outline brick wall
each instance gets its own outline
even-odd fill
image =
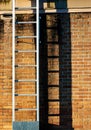
[[[12,128],[12,24],[11,19],[7,18],[3,19],[5,20],[0,20],[0,61],[0,73],[0,94],[1,92],[0,101],[0,129],[3,130],[11,130]],[[34,79],[36,78],[35,69],[36,71],[35,67],[29,67],[28,65],[33,64],[36,64],[35,55],[35,53],[27,52],[16,52],[16,61],[15,59],[16,65],[15,69],[16,71],[15,77],[17,80],[28,79]],[[36,83],[34,82],[16,82],[15,85],[15,93],[18,94],[32,94],[36,93]],[[34,95],[31,99],[31,96],[15,96],[15,107],[18,108],[36,108],[36,100]],[[15,120],[18,121],[35,121],[36,119],[36,111],[29,111],[31,110],[26,111],[16,110],[15,115]],[[16,42],[15,46],[16,50],[35,50],[35,39],[17,39]],[[35,35],[35,26],[34,24],[32,25],[16,25],[16,30],[17,28],[16,35],[22,36],[21,35],[25,36],[26,35]],[[35,19],[34,16],[23,16],[17,15],[17,20],[29,21],[31,19]],[[27,65],[28,66],[24,67],[23,67],[23,65]],[[18,65],[22,65],[21,67],[18,67]]]
[[[11,32],[11,20],[9,19],[5,19],[7,20],[0,20],[0,130],[11,130],[12,128],[12,119],[11,121],[12,115],[12,69],[11,64],[12,60],[11,45],[11,39],[12,41]]]
[[[91,104],[90,106],[91,95],[90,97],[91,91],[90,87],[91,81],[91,74],[90,70],[91,64],[90,60],[91,60],[91,29],[91,13],[72,13],[70,14],[53,14],[41,15],[40,24],[40,38],[41,42],[40,47],[40,120],[43,124],[43,128],[46,127],[46,123],[50,124],[50,126],[58,128],[59,125],[64,129],[72,128],[75,130],[91,130]],[[12,69],[11,65],[12,61],[12,53],[11,39],[12,41],[11,32],[11,22],[10,18],[5,20],[0,20],[0,63],[0,123],[0,130],[11,130],[12,128]],[[37,90],[35,89],[36,83],[25,82],[16,82],[16,92],[21,94],[28,93],[28,94],[33,93]],[[22,68],[16,67],[16,79],[24,79],[35,78],[35,68],[25,67],[27,68],[21,67]],[[31,53],[16,53],[16,64],[22,64],[20,65],[31,64],[35,64],[35,53],[29,54]],[[35,97],[31,98],[32,97],[27,97],[16,96],[16,108],[23,108],[35,107]],[[16,49],[19,50],[35,49],[35,39],[17,39],[16,45]],[[29,110],[28,112],[22,111],[16,111],[16,121],[34,121],[36,117],[35,111],[31,113]],[[24,26],[18,24],[16,34],[19,35],[25,35],[29,34],[30,35],[35,33],[35,26],[26,25]],[[34,16],[24,16],[23,14],[21,18],[18,14],[17,19],[20,20],[29,21]]]
[[[91,13],[79,13],[75,14],[75,13],[71,15],[71,21],[70,19],[71,25],[71,38],[72,44],[71,42],[72,50],[71,54],[72,56],[72,111],[73,125],[77,130],[84,129],[90,130],[91,128],[91,103],[90,105],[91,97],[91,91],[90,87],[91,83]]]

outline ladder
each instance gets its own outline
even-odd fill
[[[15,111],[18,110],[20,111],[25,110],[36,111],[36,121],[39,121],[39,0],[36,0],[35,7],[26,7],[20,8],[22,7],[16,7],[16,5],[15,0],[13,0],[12,4],[13,10],[12,17],[13,15],[12,26],[12,120],[13,122],[16,121],[15,115]],[[16,96],[30,96],[32,100],[33,95],[36,99],[36,108],[16,108],[15,102],[16,100]],[[16,25],[18,24],[36,24],[36,35],[32,36],[27,36],[29,35],[23,36],[17,36],[16,33]],[[16,68],[20,67],[18,68],[23,67],[31,67],[31,68],[35,67],[36,73],[35,79],[16,79]],[[35,82],[36,86],[35,85],[36,89],[36,92],[33,94],[26,94],[28,93],[20,94],[16,93],[16,83],[18,82]],[[16,64],[16,52],[18,56],[18,53],[23,53],[21,52],[26,53],[35,53],[36,60],[35,64],[30,64],[26,65]],[[36,39],[35,42],[36,50],[16,50],[16,43],[17,39],[25,39],[23,38],[27,39],[31,39],[32,38]],[[34,12],[36,16],[36,20],[34,21],[16,21],[16,11],[21,11],[23,10],[32,10],[36,11]]]

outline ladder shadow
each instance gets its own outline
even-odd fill
[[[49,130],[74,130],[72,127],[72,76],[71,49],[71,41],[70,22],[70,14],[68,13],[64,14],[41,14],[40,27],[40,42],[41,40],[40,49],[40,130],[44,129],[44,130],[48,129]],[[47,16],[50,15],[50,17],[54,15],[56,15],[57,19],[56,18],[55,24],[57,24],[57,34],[55,32],[54,30],[50,31],[50,33],[48,33],[47,22]],[[52,49],[55,44],[59,45],[58,46],[58,53],[59,53],[55,58],[55,51],[50,51],[52,57],[48,56],[49,50],[48,45],[50,45],[51,43]],[[52,89],[56,88],[59,90],[57,100],[54,95],[55,91],[53,90],[50,94],[49,91],[50,87]],[[54,70],[57,72],[54,72],[51,67],[54,66],[55,69],[55,62],[54,64],[53,61],[54,60],[57,58],[59,68]],[[55,40],[56,36],[57,35],[58,39],[57,43]],[[57,109],[55,108],[55,104],[58,104]],[[51,66],[49,68],[49,61],[51,62]],[[48,37],[51,37],[51,40],[48,41]],[[53,102],[54,106],[49,104],[52,104]],[[52,61],[50,61],[50,57],[51,59]],[[57,77],[55,76],[57,73]],[[53,24],[52,20],[51,23]],[[67,7],[66,3],[65,4]]]
[[[0,18],[0,37],[2,40],[2,36],[4,35],[4,20],[1,20]]]

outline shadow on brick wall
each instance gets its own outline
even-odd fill
[[[0,40],[4,34],[4,20],[0,20]]]
[[[40,53],[40,72],[39,70],[40,76],[40,129],[43,130],[41,129],[46,129],[46,128],[48,124],[48,76],[47,72],[48,68],[47,57],[47,50],[48,52],[47,47],[47,43],[46,45],[47,41],[47,38],[46,40],[47,36],[45,27],[46,25],[46,19],[45,15],[42,15],[40,21],[40,33],[41,31],[40,36],[40,42],[41,40],[40,47],[40,51],[39,49]]]
[[[12,0],[0,0],[0,3],[2,3],[6,4],[10,2]]]
[[[68,13],[64,14],[61,14],[60,17],[61,17],[60,22],[59,29],[60,27],[59,34],[59,58],[60,56],[59,61],[60,68],[59,75],[59,80],[60,78],[59,84],[60,94],[59,92],[60,96],[60,125],[64,130],[64,128],[68,130],[68,129],[72,129],[72,73],[71,56],[71,40],[70,23],[70,14],[66,14]]]
[[[48,130],[46,129],[53,130],[73,130],[72,125],[72,76],[71,57],[71,41],[70,22],[70,14],[68,13],[64,13],[66,14],[43,14],[41,15],[40,24],[40,42],[41,40],[40,47],[40,130]],[[50,21],[49,19],[50,17]]]

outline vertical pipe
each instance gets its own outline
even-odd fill
[[[12,121],[15,121],[15,94],[14,96],[15,92],[15,0],[12,0],[12,17],[13,15],[12,20]]]
[[[36,17],[37,25],[36,32],[37,38],[36,41],[37,51],[36,55],[37,54],[36,60],[37,64],[37,121],[39,121],[39,0],[36,0],[36,8],[37,6],[36,13]]]

